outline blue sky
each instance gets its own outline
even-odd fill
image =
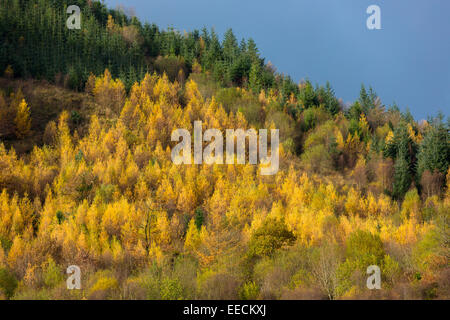
[[[308,78],[314,83],[323,84],[329,80],[337,95],[346,102],[356,100],[362,82],[372,86],[387,106],[395,101],[403,111],[408,107],[416,119],[425,119],[427,115],[436,115],[439,110],[449,117],[450,103],[450,0],[444,0],[237,0],[105,0],[106,4],[113,8],[120,4],[134,8],[140,20],[155,23],[164,29],[171,25],[180,31],[214,27],[221,36],[230,26],[238,38],[254,38],[263,57],[274,64],[279,72],[288,74],[296,81]],[[382,30],[367,30],[366,25],[366,8],[372,4],[380,5]]]

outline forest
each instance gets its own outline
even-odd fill
[[[184,32],[139,21],[122,8],[110,9],[96,0],[0,0],[0,300],[86,299],[450,299],[450,167],[450,117],[441,113],[420,121],[396,105],[385,105],[372,87],[361,85],[358,99],[349,105],[337,98],[330,83],[322,85],[306,80],[296,83],[264,59],[252,39],[237,40],[231,28],[221,38],[212,28]],[[171,131],[182,127],[192,132],[196,121],[201,121],[204,129],[280,129],[279,172],[273,176],[260,175],[260,164],[204,164],[176,165],[171,161]],[[81,8],[83,20],[81,31],[66,28],[66,6],[76,4]],[[366,268],[372,264],[381,267],[381,290],[368,290]],[[81,290],[68,290],[66,269],[73,264],[81,268]]]

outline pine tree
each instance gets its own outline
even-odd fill
[[[260,62],[254,62],[251,66],[249,78],[249,88],[255,93],[259,93],[262,87],[261,84],[261,67],[259,63]]]
[[[255,42],[251,37],[247,42],[247,53],[250,57],[252,61],[253,62],[254,62],[259,60],[259,54],[258,49]]]
[[[225,32],[224,39],[222,44],[223,48],[223,54],[225,61],[229,64],[230,64],[234,61],[238,54],[239,48],[237,42],[237,40],[231,28]]]
[[[370,109],[374,107],[377,96],[372,87],[369,88],[369,92],[368,93],[365,87],[362,83],[361,87],[359,100],[360,104],[363,109],[363,111],[367,114]]]
[[[215,66],[218,61],[222,60],[222,48],[217,35],[214,30],[211,30],[211,35],[208,46],[207,45],[207,50],[205,58],[205,65],[207,69],[211,69]]]
[[[437,119],[425,136],[419,147],[418,160],[418,173],[419,177],[426,169],[433,173],[436,170],[445,175],[450,163],[450,133],[449,128],[444,125],[442,119]]]
[[[412,180],[411,175],[409,169],[409,165],[404,155],[402,150],[398,155],[397,159],[395,163],[394,170],[393,197],[397,199],[401,199],[406,193],[409,189],[411,185]]]

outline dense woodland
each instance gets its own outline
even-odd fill
[[[314,85],[308,80],[297,84],[264,61],[252,39],[238,41],[230,28],[221,41],[214,30],[183,32],[142,23],[123,9],[109,10],[99,1],[70,0],[82,8],[82,30],[66,29],[68,0],[0,0],[0,275],[0,298],[7,299],[450,299],[449,237],[450,191],[450,120],[442,114],[417,122],[409,112],[401,112],[397,105],[385,106],[372,88],[361,87],[359,99],[347,107],[337,98],[330,84]],[[192,131],[195,120],[200,120],[206,128],[280,128],[280,171],[274,176],[261,176],[258,165],[174,165],[171,160],[171,131],[180,127]],[[82,290],[66,290],[66,267],[77,264],[82,270]],[[370,265],[379,265],[382,277],[382,290],[366,289],[366,268]]]

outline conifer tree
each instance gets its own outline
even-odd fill
[[[411,175],[409,169],[409,165],[403,153],[405,151],[401,151],[398,155],[394,168],[393,196],[397,199],[401,199],[406,193],[409,189],[411,185],[412,180]]]
[[[223,45],[223,54],[225,61],[229,64],[230,64],[234,61],[238,54],[239,48],[237,42],[237,40],[232,30],[233,29],[228,29],[225,33],[223,42],[222,47]]]
[[[254,93],[258,93],[262,89],[261,84],[261,68],[259,62],[253,62],[251,66],[249,77],[249,87]]]
[[[22,99],[22,100],[18,106],[16,116],[14,121],[16,128],[16,134],[18,138],[22,138],[26,136],[30,133],[31,125],[31,121],[30,110],[27,103],[26,103],[25,99]]]
[[[448,127],[443,123],[442,117],[434,122],[421,143],[419,148],[418,159],[418,173],[419,177],[426,169],[433,173],[436,170],[445,175],[450,163],[450,132]]]

